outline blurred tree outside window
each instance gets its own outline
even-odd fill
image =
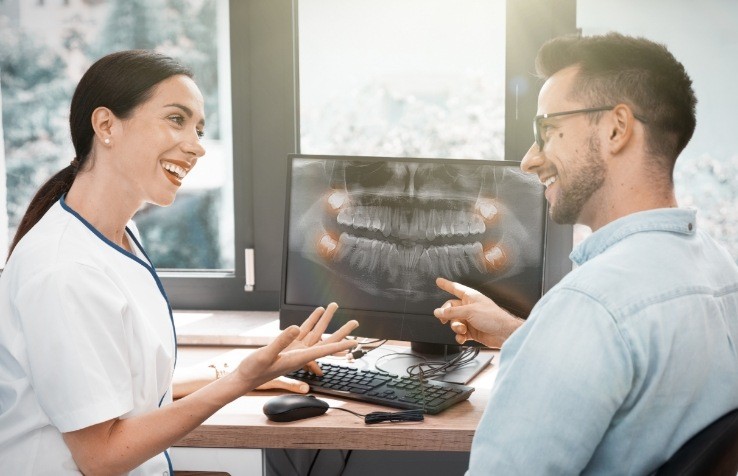
[[[0,86],[4,147],[0,153],[0,190],[5,198],[6,226],[0,214],[0,246],[10,241],[29,202],[38,187],[73,158],[68,122],[69,103],[76,83],[92,62],[110,52],[136,48],[153,49],[173,57],[190,67],[205,99],[206,133],[203,144],[207,152],[183,184],[174,205],[166,209],[153,206],[144,207],[134,217],[150,257],[158,269],[232,269],[234,265],[234,224],[232,194],[232,163],[230,117],[230,56],[228,40],[228,0],[83,0],[32,2],[21,0],[4,0],[0,5]],[[0,253],[5,256],[7,244]]]

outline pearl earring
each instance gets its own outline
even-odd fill
[[[104,141],[105,144],[110,144],[110,139],[108,138],[107,137]]]

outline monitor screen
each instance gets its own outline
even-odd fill
[[[475,288],[518,316],[526,317],[552,280],[546,273],[548,220],[544,188],[536,176],[522,173],[518,162],[441,159],[290,155],[280,312],[281,327],[302,322],[311,310],[335,300],[340,306],[333,325],[357,318],[360,336],[437,343],[455,344],[453,333],[433,316],[433,310],[452,296],[436,287],[435,278],[440,276]]]

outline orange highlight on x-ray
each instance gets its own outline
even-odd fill
[[[500,209],[496,200],[491,198],[478,198],[475,207],[486,223],[490,223],[494,221],[498,218]]]
[[[486,268],[490,271],[502,271],[507,267],[508,261],[507,255],[501,247],[497,245],[492,246],[484,249],[483,252],[484,260]]]
[[[336,252],[339,244],[337,239],[336,239],[328,233],[324,233],[319,237],[317,244],[317,251],[320,256],[326,259],[332,259]]]

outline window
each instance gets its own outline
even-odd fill
[[[735,77],[738,72],[738,34],[733,21],[738,15],[738,3],[727,0],[704,0],[697,9],[693,3],[663,0],[644,2],[633,0],[577,0],[577,23],[584,34],[599,34],[614,30],[622,33],[645,37],[665,44],[678,60],[682,62],[691,78],[698,99],[697,110],[697,125],[693,138],[677,160],[675,171],[675,184],[679,205],[697,207],[699,223],[714,237],[726,246],[734,258],[738,261],[738,187],[735,179],[738,175],[738,156],[733,145],[732,116],[738,108],[738,95],[733,94]]]
[[[311,0],[298,3],[300,149],[303,153],[396,156],[469,158],[502,160],[504,156],[505,82],[505,2],[467,0],[450,2],[446,0]]]
[[[2,257],[31,198],[40,185],[69,162],[74,156],[68,129],[69,101],[77,81],[94,60],[110,52],[132,48],[154,49],[177,58],[192,68],[206,101],[207,126],[204,145],[208,152],[182,186],[176,204],[166,211],[151,206],[140,210],[135,218],[152,261],[158,268],[234,270],[231,134],[227,2],[221,0],[153,1],[112,0],[104,2],[4,2],[0,10],[0,84],[4,146],[0,148],[1,191],[4,202],[0,202],[0,246]]]

